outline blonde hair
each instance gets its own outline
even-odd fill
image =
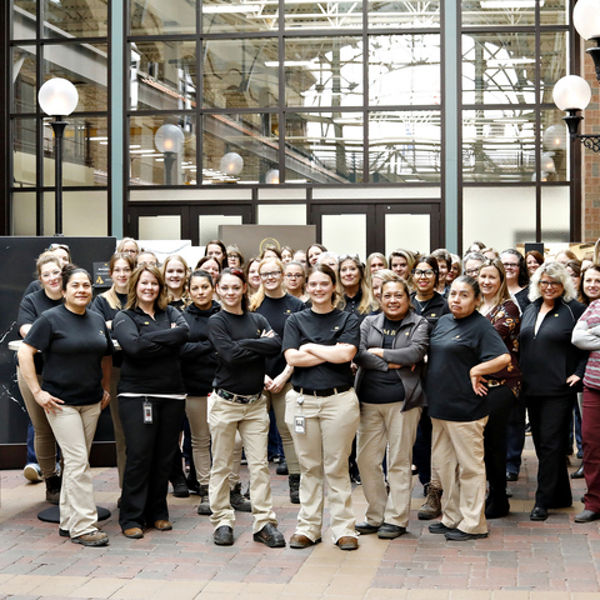
[[[188,286],[187,284],[190,271],[188,264],[182,256],[174,253],[166,258],[161,268],[162,277],[164,282],[166,278],[166,270],[169,262],[176,260],[180,262],[184,267],[185,272],[184,279],[182,283],[182,287],[181,300],[187,305],[190,300],[188,292]],[[167,287],[167,294],[168,304],[176,300],[171,291]]]
[[[341,273],[341,268],[343,263],[350,261],[358,268],[360,276],[359,287],[362,294],[361,301],[357,308],[359,314],[366,314],[372,311],[374,305],[371,290],[371,286],[367,280],[365,269],[358,256],[346,255],[340,257],[339,270]],[[345,305],[343,290],[344,291],[340,276],[339,280],[340,298],[340,302]]]
[[[134,259],[129,254],[123,253],[114,253],[109,262],[109,273],[112,273],[118,260],[125,260],[133,273],[136,267]],[[110,307],[115,310],[121,310],[123,307],[117,295],[114,282],[110,289],[99,295],[105,298]]]
[[[124,237],[118,244],[116,248],[115,253],[124,253],[123,249],[126,244],[131,242],[135,245],[137,250],[137,254],[139,254],[141,250],[141,249],[138,243],[134,238],[130,237]]]
[[[261,283],[258,289],[250,298],[248,309],[249,311],[253,312],[258,309],[264,301],[266,294],[265,295],[264,285],[261,278]],[[285,293],[285,285],[283,281],[284,266],[279,258],[269,256],[260,260],[258,267],[258,272],[266,264],[272,262],[276,264],[281,271],[282,279],[282,288]]]
[[[479,274],[481,274],[481,270],[488,267],[492,267],[496,269],[499,275],[500,281],[500,286],[493,299],[493,306],[495,307],[501,304],[507,300],[511,299],[510,293],[506,281],[506,273],[503,264],[498,257],[494,259],[486,259],[484,263],[481,265]],[[482,293],[481,298],[480,306],[484,303],[483,294]]]
[[[547,274],[551,278],[561,283],[563,287],[563,292],[562,297],[567,303],[577,298],[577,293],[572,279],[565,267],[560,263],[552,261],[543,264],[535,271],[531,279],[528,296],[531,302],[533,302],[541,297],[540,286],[540,281],[543,274]]]
[[[40,254],[36,260],[36,270],[39,279],[41,275],[41,268],[45,265],[50,263],[54,263],[60,269],[62,268],[59,260],[57,256],[51,251],[45,251]]]
[[[167,297],[166,288],[163,276],[157,267],[142,265],[144,266],[137,267],[133,273],[130,280],[130,288],[128,294],[127,303],[124,309],[130,309],[138,307],[137,286],[141,277],[144,272],[147,272],[154,276],[159,284],[159,293],[155,301],[155,307],[164,311],[169,303]]]

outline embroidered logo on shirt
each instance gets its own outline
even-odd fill
[[[333,329],[335,331],[339,330],[339,326],[334,326]]]
[[[432,317],[436,317],[436,313],[431,313],[430,316]]]
[[[559,315],[560,314],[556,313],[554,315],[555,318],[559,317]]]
[[[147,321],[146,322],[145,320],[144,325],[148,325],[151,323]]]
[[[453,338],[456,339],[460,339],[461,336],[459,335],[457,335]]]

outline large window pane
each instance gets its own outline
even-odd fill
[[[379,35],[369,37],[369,105],[395,105],[440,104],[441,97],[440,76],[440,35]]]
[[[542,25],[553,25],[555,24],[564,25],[568,23],[569,12],[569,8],[567,0],[546,0],[540,3],[540,20]]]
[[[503,181],[508,182],[531,181],[535,171],[535,115],[532,109],[525,108],[520,109],[463,111],[463,146],[462,150],[463,168],[463,177],[465,181]]]
[[[285,6],[285,29],[354,29],[362,27],[362,3],[354,0],[325,0],[321,2],[312,2],[308,0],[284,0]]]
[[[37,102],[36,89],[36,47],[28,45],[11,47],[12,67],[11,80],[14,84],[10,86],[11,92],[11,111],[19,113],[22,112],[35,112]]]
[[[293,178],[319,183],[334,183],[361,182],[363,175],[363,152],[364,142],[362,113],[337,112],[333,113],[310,113],[288,114],[286,121],[286,169],[294,173]]]
[[[58,2],[54,0],[41,0],[44,10],[44,36],[52,38],[93,37],[106,37],[108,32],[108,0],[69,0],[69,2]],[[117,10],[120,3],[114,3]]]
[[[108,182],[108,140],[107,119],[96,117],[77,118],[69,117],[67,126],[64,133],[63,148],[63,186],[106,186]],[[52,129],[48,120],[43,121],[44,185],[53,187],[55,174],[54,155],[54,138]]]
[[[398,1],[394,1],[368,0],[368,7],[369,12],[368,19],[368,23],[369,27],[386,27],[393,28],[400,27],[405,28],[440,27],[440,2],[435,0],[427,1],[420,0]]]
[[[26,119],[18,118],[11,121],[11,130],[13,145],[13,176],[12,181],[14,186],[18,188],[23,187],[30,187],[36,185],[36,119]]]
[[[542,200],[541,215],[542,239],[545,243],[560,242],[570,242],[570,188],[567,186],[542,186]]]
[[[129,182],[133,185],[173,185],[192,184],[196,182],[196,132],[195,119],[192,115],[171,116],[167,117],[160,115],[155,116],[133,117],[130,120],[129,156]],[[174,150],[161,152],[161,145],[156,144],[155,136],[158,130],[163,125],[173,125],[178,129],[179,133],[174,129],[168,129],[172,140]]]
[[[279,142],[278,135],[279,125],[277,115],[265,113],[264,114],[222,115],[204,115],[203,150],[203,183],[214,183],[238,181],[244,183],[252,183],[265,182],[268,172],[278,168],[279,154]],[[228,153],[237,153],[242,161],[237,160],[230,164],[221,160]]]
[[[75,111],[107,111],[108,60],[107,44],[70,43],[57,45],[53,44],[44,46],[42,70],[44,81],[56,77],[63,77],[76,85],[79,96],[79,101]]]
[[[130,108],[135,109],[149,109],[164,110],[169,109],[184,110],[194,108],[196,101],[197,79],[196,56],[196,43],[192,41],[154,41],[132,43],[130,47]]]
[[[439,111],[389,111],[371,113],[369,117],[369,160],[368,171],[370,181],[376,183],[389,183],[431,181],[439,181],[441,170],[441,115]]]
[[[65,191],[63,195],[63,232],[65,236],[106,236],[108,227],[108,194],[106,190],[88,191]],[[55,192],[44,193],[44,235],[52,235],[55,231]]]
[[[462,40],[463,62],[463,103],[468,104],[505,104],[535,103],[535,37],[534,33],[512,33],[463,35]]]
[[[36,236],[36,196],[35,192],[16,192],[11,195],[11,235],[20,236]]]
[[[560,78],[568,74],[567,32],[557,32],[555,33],[542,33],[540,36],[540,53],[541,71],[540,90],[541,102],[546,103],[553,104],[552,92],[555,84]]]
[[[405,248],[427,254],[431,251],[430,230],[430,214],[399,214],[387,213],[385,216],[385,252],[386,256],[398,248]]]
[[[196,2],[191,2],[187,0],[130,0],[130,21],[129,26],[131,35],[157,35],[180,34],[191,34],[196,32],[196,12],[195,8]]]
[[[278,44],[275,38],[266,38],[262,39],[218,40],[205,41],[203,48],[204,81],[203,98],[204,106],[224,108],[242,108],[276,106],[279,97],[278,82]]]
[[[357,106],[363,104],[363,51],[361,37],[345,37],[325,38],[286,39],[285,51],[286,105],[291,106],[317,107],[340,106]]]
[[[505,248],[514,247],[519,243],[536,241],[535,194],[535,187],[530,187],[464,187],[463,192],[463,248],[468,248],[474,240],[483,239],[487,246],[495,248],[500,251]]]
[[[505,0],[463,0],[461,4],[463,26],[509,26],[516,25],[520,26],[533,25],[535,22],[535,0],[529,2]]]
[[[37,11],[36,0],[13,0],[12,23],[11,39],[34,39],[36,36],[36,31]]]
[[[330,251],[339,255],[344,254],[355,254],[364,259],[367,253],[366,241],[367,229],[367,214],[340,214],[332,215],[326,214],[321,216],[321,242]],[[352,235],[347,234],[352,231]]]
[[[278,0],[264,0],[260,3],[246,2],[238,0],[229,1],[217,0],[203,0],[201,4],[202,16],[202,32],[207,33],[222,33],[264,31],[278,30],[279,12]]]

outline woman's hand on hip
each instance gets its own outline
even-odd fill
[[[59,406],[65,402],[58,398],[53,396],[44,390],[41,390],[35,394],[34,398],[39,405],[43,408],[45,412],[53,414],[63,409]]]
[[[108,406],[111,400],[110,394],[107,390],[103,390],[103,394],[101,402],[101,410],[102,410]]]
[[[476,375],[470,375],[471,382],[474,393],[479,396],[484,396],[488,394],[488,389],[485,384],[487,380],[483,378],[483,376],[475,374]]]
[[[581,378],[575,374],[573,374],[566,379],[566,383],[571,387],[575,386],[575,385],[581,381]]]

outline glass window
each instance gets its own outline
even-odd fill
[[[386,256],[398,248],[406,248],[416,250],[424,254],[428,254],[431,250],[430,243],[430,214],[399,214],[385,213],[385,252]]]
[[[362,27],[362,2],[357,2],[353,0],[325,0],[321,2],[312,2],[308,0],[284,0],[285,8],[285,29],[354,29]]]
[[[463,187],[463,248],[468,248],[474,240],[483,239],[488,246],[501,250],[505,248],[514,247],[519,243],[529,242],[536,239],[535,195],[535,187],[483,187]]]
[[[540,78],[540,95],[542,103],[553,104],[552,92],[554,86],[559,79],[568,74],[567,32],[553,32],[540,34],[540,67],[541,71]]]
[[[369,37],[369,105],[389,105],[440,104],[441,98],[440,69],[440,35],[378,35]]]
[[[535,172],[535,114],[532,108],[512,109],[507,108],[503,110],[491,110],[463,111],[463,126],[462,152],[463,168],[463,177],[465,181],[501,181],[508,182],[531,181]]]
[[[279,160],[279,124],[277,114],[261,113],[250,113],[252,114],[205,115],[203,119],[203,183],[218,183],[238,181],[244,183],[252,183],[265,182],[269,172],[276,168]],[[225,154],[234,153],[239,156],[230,161],[224,160]]]
[[[130,20],[129,27],[131,35],[158,35],[181,34],[192,34],[196,32],[196,12],[195,8],[196,2],[191,2],[187,0],[130,0]]]
[[[138,216],[138,236],[139,240],[177,240],[181,239],[181,215],[172,215]]]
[[[108,228],[108,194],[106,190],[64,191],[63,196],[63,232],[65,236],[106,236]],[[44,193],[44,235],[52,235],[55,230],[55,192]]]
[[[566,125],[562,119],[564,113],[558,109],[542,111],[541,115],[542,131],[541,133],[542,145],[541,165],[542,181],[567,181],[569,177],[569,169],[571,145]]]
[[[286,141],[286,168],[293,173],[290,178],[318,183],[354,183],[361,182],[363,177],[363,156],[364,140],[362,112],[346,112],[324,113],[287,114],[285,127]],[[288,176],[286,171],[286,181]]]
[[[242,215],[217,215],[212,214],[208,215],[199,215],[198,220],[199,242],[200,246],[205,246],[207,242],[217,239],[220,239],[219,230],[219,226],[224,225],[241,225],[243,220]]]
[[[195,118],[191,115],[171,115],[167,117],[163,115],[143,116],[130,117],[129,150],[129,181],[131,185],[171,185],[194,184],[196,180],[196,133]],[[155,136],[162,125],[172,126],[165,131],[174,149],[165,151],[165,146],[161,144],[159,135],[158,146]]]
[[[264,225],[306,225],[306,204],[283,204],[275,203],[273,204],[259,204],[257,207],[257,224]]]
[[[12,24],[11,39],[36,39],[37,6],[36,0],[13,0],[12,19]]]
[[[75,37],[106,37],[108,33],[108,0],[69,0],[69,2],[58,2],[54,0],[41,0],[44,12],[44,37],[65,39]]]
[[[34,45],[24,45],[11,48],[12,66],[11,80],[14,84],[10,86],[11,92],[11,111],[16,113],[29,112],[35,112],[37,103],[36,69],[37,51]]]
[[[369,27],[408,28],[415,28],[436,27],[440,27],[440,2],[435,0],[427,1],[418,0],[398,1],[394,1],[368,0],[368,23]]]
[[[11,196],[11,235],[20,236],[36,236],[36,192],[14,192]]]
[[[182,110],[195,108],[197,89],[196,43],[192,41],[152,41],[150,42],[135,42],[130,45],[130,107],[134,110],[165,110],[169,109]]]
[[[108,140],[107,119],[103,117],[69,117],[67,126],[64,131],[63,148],[63,186],[106,186],[108,182]],[[53,186],[55,173],[54,158],[54,135],[48,119],[43,122],[44,186]]]
[[[531,33],[514,32],[516,33],[472,34],[462,36],[463,63],[462,68],[463,104],[520,104],[527,103],[532,104],[536,102],[535,86],[536,75],[535,70],[535,35]]]
[[[321,216],[321,243],[331,252],[339,254],[356,254],[361,257],[365,257],[367,253],[366,239],[367,233],[367,214],[325,214]],[[347,232],[353,232],[350,237]]]
[[[79,101],[75,111],[107,111],[108,60],[107,44],[70,43],[68,44],[51,44],[43,46],[42,78],[43,82],[54,77],[62,77],[74,83],[79,94]]]
[[[519,0],[463,0],[461,6],[462,22],[463,26],[488,26],[492,27],[501,26],[520,26],[533,25],[535,22],[535,6],[536,0],[527,1]]]
[[[370,181],[374,183],[388,183],[434,181],[439,181],[441,176],[441,113],[437,111],[387,111],[369,113],[369,158],[368,171]]]
[[[541,238],[545,243],[562,242],[570,242],[570,188],[567,186],[542,186],[541,226],[542,232]]]
[[[363,104],[363,48],[361,37],[338,37],[334,38],[321,38],[285,39],[285,61],[286,103],[289,106],[318,107],[341,106],[359,106]]]
[[[540,3],[540,21],[542,25],[566,25],[569,21],[569,3],[565,0],[546,0]]]
[[[266,31],[278,30],[279,16],[279,0],[263,0],[259,3],[245,2],[234,0],[230,2],[221,0],[203,0],[201,4],[202,18],[202,32],[207,33],[220,33]]]
[[[279,98],[278,75],[278,43],[276,38],[260,38],[258,39],[212,40],[204,42],[203,51],[203,102],[205,107],[232,108],[243,108],[276,106]]]
[[[11,121],[11,129],[13,145],[13,185],[18,188],[36,186],[36,120],[32,118],[16,118]]]

